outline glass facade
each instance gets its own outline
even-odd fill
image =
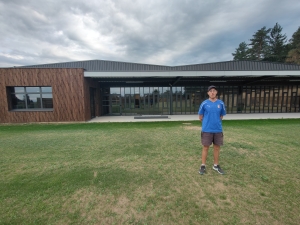
[[[176,114],[197,114],[201,102],[207,99],[207,86],[192,86],[190,87],[117,87],[104,89],[104,94],[102,97],[102,108],[103,115],[161,115],[165,114],[169,115]],[[218,86],[218,98],[225,102],[227,113],[270,113],[293,112],[299,112],[300,98],[300,87],[297,85],[290,85],[286,86]]]

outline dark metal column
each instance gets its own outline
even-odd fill
[[[170,93],[169,91],[170,95],[169,99],[170,103],[169,105],[170,107],[170,115],[173,115],[173,103],[172,98],[173,94],[172,90],[172,86],[170,84]]]

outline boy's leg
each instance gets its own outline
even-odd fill
[[[208,156],[208,151],[210,146],[213,142],[213,137],[214,137],[212,133],[201,132],[201,142],[203,147],[202,152],[202,165],[205,165],[206,164],[207,154]]]
[[[206,166],[205,165],[208,153],[209,146],[203,146],[202,153],[202,163],[200,167],[199,173],[202,175],[204,174],[206,170]]]
[[[213,144],[215,145],[213,145],[214,151],[214,164],[217,165],[219,164],[219,158],[220,150],[220,146],[218,145]]]
[[[208,154],[209,146],[203,146],[202,153],[202,164],[205,165],[206,163],[207,156]]]
[[[225,174],[225,172],[223,171],[219,165],[219,161],[220,147],[219,145],[215,145],[214,143],[214,164],[213,169],[217,171],[217,172],[221,174]]]
[[[213,140],[213,135],[210,133],[201,132],[201,142],[203,146],[202,153],[202,162],[199,172],[202,176],[205,172],[205,168],[206,170],[205,166],[208,153],[209,148]]]

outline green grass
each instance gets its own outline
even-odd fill
[[[299,147],[300,119],[273,120],[223,121],[225,140],[225,145],[221,148],[220,163],[226,174],[222,176],[212,170],[212,148],[209,153],[207,173],[202,176],[198,174],[200,163],[201,150],[199,130],[201,125],[198,121],[188,122],[157,122],[111,123],[49,124],[0,125],[0,224],[214,224],[300,224],[299,206],[300,192]]]

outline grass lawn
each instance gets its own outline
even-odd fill
[[[221,150],[220,164],[227,174],[222,176],[212,169],[213,156],[211,148],[209,152],[207,173],[202,176],[198,173],[200,162],[201,150],[199,130],[201,125],[198,121],[188,122],[156,122],[110,123],[48,124],[0,125],[0,224],[210,224],[214,225],[221,224],[300,224],[300,209],[299,205],[300,193],[300,119],[281,119],[273,120],[223,121],[225,143]]]

